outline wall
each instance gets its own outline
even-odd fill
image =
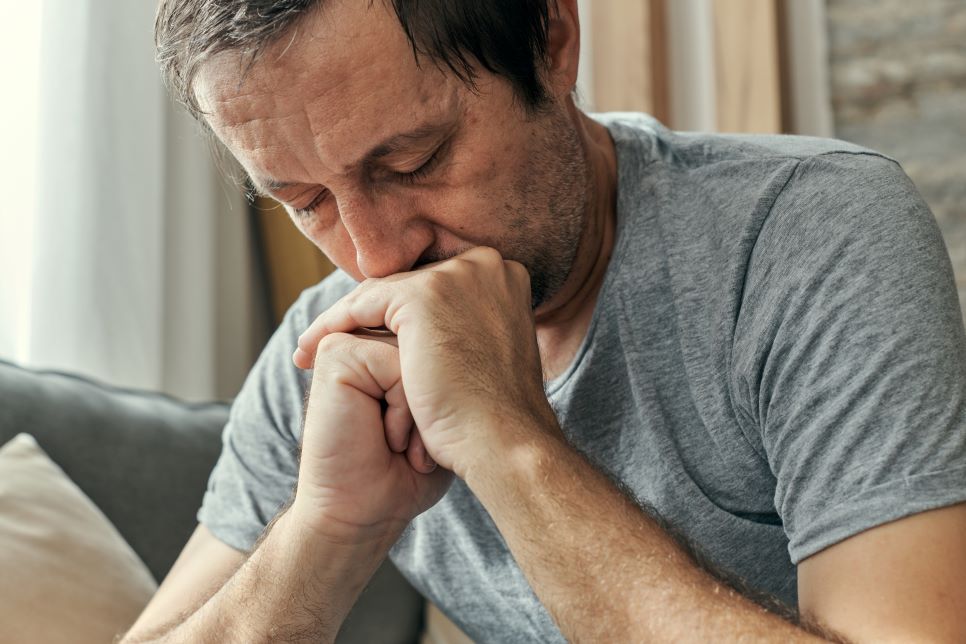
[[[961,302],[966,316],[966,0],[827,0],[830,53],[831,87],[836,136],[882,151],[900,161],[930,205],[943,232],[954,265]]]

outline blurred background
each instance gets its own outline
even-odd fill
[[[117,385],[158,390],[192,400],[233,397],[280,316],[301,290],[322,278],[332,266],[298,234],[283,212],[267,201],[248,205],[236,169],[200,135],[194,123],[165,95],[153,57],[153,3],[124,0],[1,0],[9,27],[0,44],[0,80],[5,90],[0,110],[0,195],[0,358],[86,374]],[[952,256],[961,302],[966,302],[966,0],[580,0],[583,41],[579,95],[586,110],[645,110],[676,130],[787,133],[837,137],[879,150],[900,161],[933,209]]]

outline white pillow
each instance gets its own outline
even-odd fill
[[[94,504],[39,447],[32,435],[19,434],[0,449],[0,642],[104,644],[131,626],[158,587],[151,573],[106,517]]]

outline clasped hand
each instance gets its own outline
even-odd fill
[[[347,539],[362,533],[397,534],[413,517],[435,504],[444,494],[453,473],[463,478],[479,459],[496,458],[501,448],[524,438],[519,432],[552,430],[553,415],[545,396],[532,310],[529,274],[520,263],[505,260],[493,249],[478,247],[445,261],[411,272],[366,281],[317,318],[303,334],[293,358],[297,367],[314,370],[304,430],[296,504],[326,532],[339,531]],[[354,330],[385,326],[395,339],[354,336]]]

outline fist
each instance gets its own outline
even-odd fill
[[[325,336],[317,346],[315,364],[303,431],[298,485],[294,504],[316,529],[334,538],[352,541],[370,536],[394,538],[417,515],[435,504],[445,492],[451,480],[450,473],[437,467],[427,453],[418,429],[414,425],[402,384],[398,349],[393,338],[359,337],[351,334],[337,333]]]
[[[303,368],[310,365],[314,351],[327,337],[362,327],[385,327],[398,337],[399,360],[407,405],[431,457],[463,478],[475,459],[486,458],[517,441],[528,440],[515,431],[556,431],[556,421],[545,395],[531,303],[529,275],[521,263],[505,260],[492,248],[476,248],[448,260],[413,272],[367,280],[319,317],[301,337],[294,361]]]

